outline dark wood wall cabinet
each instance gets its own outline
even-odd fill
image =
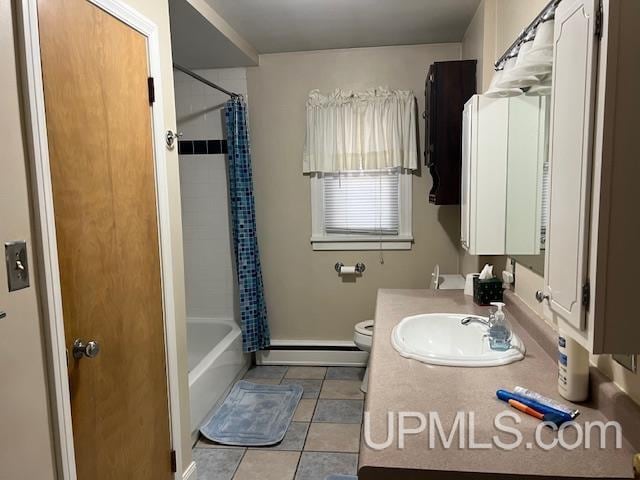
[[[429,202],[438,205],[460,205],[462,151],[462,117],[464,105],[476,92],[476,60],[457,61],[435,62],[429,69],[426,81],[425,100],[425,163],[429,170],[433,179],[433,185],[429,193]]]

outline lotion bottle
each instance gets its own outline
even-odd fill
[[[573,402],[581,402],[587,400],[589,393],[589,353],[576,341],[568,335],[566,331],[559,329],[558,336],[558,366],[559,370],[558,381],[558,392],[566,399]]]

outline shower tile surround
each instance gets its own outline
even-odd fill
[[[344,367],[306,367],[260,366],[249,370],[245,376],[246,381],[290,384],[296,382],[305,388],[306,398],[302,400],[284,439],[280,444],[271,447],[249,448],[222,446],[203,439],[199,440],[194,448],[199,480],[239,480],[258,477],[249,475],[259,472],[259,478],[285,480],[323,480],[330,474],[356,475],[364,399],[362,394],[356,399],[352,399],[354,388],[360,385],[365,369]],[[350,392],[347,401],[333,379],[340,379],[342,390]]]
[[[180,140],[178,144],[178,149],[179,155],[206,155],[227,154],[227,141],[224,139],[220,140]]]
[[[229,226],[228,197],[225,156],[227,149],[224,128],[224,104],[229,97],[175,70],[174,74],[177,120],[177,130],[183,134],[178,144],[183,220],[186,299],[188,318],[210,318],[231,320],[235,318],[235,299],[231,236]],[[223,87],[247,96],[246,69],[242,68],[198,70],[198,74]]]

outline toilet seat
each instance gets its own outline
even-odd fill
[[[359,323],[355,325],[355,332],[365,336],[372,336],[373,334],[374,321],[372,320],[368,320]]]

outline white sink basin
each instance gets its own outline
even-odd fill
[[[487,337],[488,327],[478,322],[472,322],[464,326],[461,321],[470,314],[454,314],[439,313],[417,315],[404,318],[392,331],[392,343],[395,349],[404,357],[415,359],[425,363],[437,365],[469,367],[484,367],[504,365],[518,361],[524,358],[525,350],[523,343],[514,333],[511,341],[512,347],[506,351],[496,351],[491,349]]]

